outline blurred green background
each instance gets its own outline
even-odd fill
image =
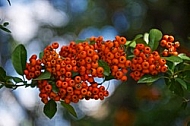
[[[163,34],[169,34],[174,36],[176,40],[180,41],[186,52],[189,52],[190,42],[190,0],[11,0],[11,7],[6,0],[0,0],[0,22],[8,21],[10,24],[8,27],[12,34],[0,31],[0,65],[5,68],[8,75],[16,75],[10,60],[11,53],[15,46],[20,43],[24,44],[28,52],[28,57],[35,53],[38,54],[46,46],[52,42],[57,40],[61,45],[68,44],[71,40],[85,39],[94,36],[102,36],[106,39],[114,39],[115,35],[125,36],[127,40],[131,40],[138,34],[148,32],[152,28],[156,28],[162,31]],[[50,121],[42,112],[43,106],[38,97],[38,90],[21,88],[13,91],[8,89],[2,88],[0,91],[0,125],[3,126],[86,126],[187,126],[190,119],[190,107],[188,103],[186,110],[181,105],[184,99],[175,95],[167,89],[164,81],[160,81],[151,86],[142,85],[136,84],[133,80],[129,79],[126,84],[114,80],[104,85],[109,86],[109,90],[111,95],[103,101],[82,101],[78,104],[72,104],[77,112],[79,119],[73,117],[60,106],[58,112],[54,118]]]

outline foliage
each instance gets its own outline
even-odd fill
[[[61,89],[58,82],[57,78],[67,79],[63,77],[49,69],[48,65],[44,61],[46,57],[46,53],[51,53],[51,51],[58,48],[57,42],[46,48],[50,52],[44,51],[39,54],[40,59],[36,60],[37,56],[35,55],[29,59],[31,63],[27,63],[27,51],[22,44],[18,45],[14,50],[11,57],[14,68],[17,73],[23,77],[14,77],[7,75],[5,70],[0,66],[0,88],[4,87],[8,88],[15,89],[21,86],[30,87],[38,87],[41,91],[43,87],[39,87],[46,82],[49,87],[45,87],[45,90],[49,90],[50,87],[52,88],[54,94],[50,95],[49,98],[45,95],[41,96],[43,102],[45,103],[43,112],[47,117],[51,119],[56,114],[57,110],[57,103],[59,102],[69,113],[75,117],[78,117],[74,109],[66,99],[57,98],[56,93],[60,92]],[[156,29],[150,29],[149,33],[141,34],[137,35],[132,41],[127,41],[123,37],[122,39],[117,36],[115,41],[119,41],[122,43],[118,49],[124,50],[124,53],[127,53],[126,58],[124,56],[121,60],[119,56],[119,61],[122,62],[125,60],[126,67],[125,65],[118,68],[123,71],[127,70],[131,71],[131,66],[126,61],[130,62],[128,59],[134,58],[136,54],[132,51],[140,44],[146,45],[148,47],[154,52],[156,51],[160,54],[162,58],[166,60],[166,64],[163,65],[168,67],[166,72],[161,72],[160,69],[158,74],[152,74],[146,73],[137,79],[137,84],[146,84],[149,86],[155,83],[159,80],[164,80],[169,90],[175,94],[185,99],[182,104],[182,107],[185,108],[190,99],[185,98],[185,93],[190,90],[190,57],[183,53],[177,54],[172,52],[176,52],[177,47],[174,42],[172,45],[172,47],[176,46],[174,51],[170,51],[168,56],[162,56],[163,47],[160,46],[160,42],[163,40],[164,36],[160,30]],[[96,53],[100,51],[101,52],[100,58],[95,60],[98,64],[98,69],[103,68],[103,73],[100,77],[104,78],[104,81],[108,81],[114,79],[122,80],[123,81],[127,81],[126,74],[127,76],[127,72],[123,72],[121,77],[113,72],[112,62],[103,58],[103,54],[101,51],[105,51],[97,48]],[[96,44],[105,44],[101,37],[97,38],[91,38],[84,41],[77,41],[77,45],[84,44],[87,40],[91,47]],[[40,69],[38,76],[32,77],[27,73],[27,69],[30,69],[31,64],[31,69],[36,66],[36,62],[39,62],[39,64],[43,64]],[[83,73],[80,71],[72,71],[71,78],[78,82],[76,78],[80,76],[82,79]],[[61,56],[59,60],[62,62],[67,62],[65,56]],[[82,81],[79,81],[79,85],[74,85],[73,88],[74,89],[80,88]],[[93,88],[95,82],[88,80],[84,80],[89,82]],[[80,98],[86,98],[87,100],[92,97],[84,95]],[[111,46],[111,49],[114,49],[112,42],[107,46]],[[27,78],[28,80],[32,79],[31,83],[28,83]],[[52,55],[56,57],[56,51]],[[95,100],[96,92],[93,93]],[[107,54],[104,54],[105,56],[112,57]],[[106,97],[108,92],[104,91]],[[101,83],[98,88],[100,91]],[[88,55],[91,55],[91,52],[88,52]],[[8,25],[7,23],[2,26]],[[89,72],[92,74],[92,71]],[[151,53],[148,55],[152,55]],[[76,57],[76,55],[72,57]],[[61,53],[58,54],[62,55]]]

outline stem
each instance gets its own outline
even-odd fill
[[[0,84],[4,85],[5,87],[9,87],[15,89],[19,87],[25,86],[26,87],[30,86],[31,85],[33,84],[27,84],[29,83],[24,84],[26,83],[18,84],[19,83],[14,84],[11,82],[1,82],[0,80]]]

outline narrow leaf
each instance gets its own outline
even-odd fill
[[[47,71],[46,71],[42,73],[40,73],[42,74],[38,77],[32,80],[39,80],[50,79],[51,75],[51,73]]]
[[[75,117],[77,118],[77,115],[74,109],[70,104],[66,104],[64,101],[61,101],[61,105],[71,114]]]
[[[44,52],[40,52],[39,54],[39,58],[42,59],[44,54]]]
[[[18,77],[12,77],[12,78],[15,83],[19,83],[24,81],[20,78]]]
[[[111,71],[109,66],[108,66],[107,62],[106,62],[102,60],[98,60],[99,67],[100,66],[104,68],[104,73],[102,73],[106,76],[109,76]]]
[[[78,75],[80,74],[77,72],[71,71],[72,75],[72,79],[73,78]]]
[[[144,75],[144,77],[143,75],[137,83],[152,83],[156,81],[161,78],[162,78],[162,76],[158,76],[157,74],[157,76],[149,75]]]
[[[5,76],[6,78],[6,72],[1,66],[0,69],[0,81],[4,82],[5,80],[6,82]]]
[[[105,80],[104,78],[105,81],[111,80],[116,78],[114,76],[110,74],[109,76],[105,76]]]
[[[57,111],[57,105],[55,101],[53,100],[49,100],[47,104],[45,104],[43,111],[46,116],[51,119],[55,114]]]
[[[156,29],[151,29],[149,33],[149,43],[148,44],[152,50],[156,50],[159,44],[160,39],[161,41],[162,36],[162,32],[160,30]]]
[[[186,109],[187,106],[187,102],[183,102],[182,101],[181,108]]]
[[[6,32],[11,33],[11,31],[3,26],[1,25],[0,24],[0,29],[1,29]]]
[[[162,57],[168,61],[172,62],[176,65],[184,61],[179,57],[177,56],[171,56],[169,57]]]
[[[17,46],[13,52],[11,57],[12,63],[14,67],[14,68],[18,74],[23,75],[24,73],[24,71],[26,67],[27,53],[26,49],[25,49],[24,45],[21,44]]]
[[[149,33],[145,33],[143,37],[144,41],[148,44],[149,42]]]
[[[187,85],[185,81],[180,78],[175,78],[175,80],[179,82],[180,85],[181,83],[181,87],[182,86],[186,89],[187,89]]]
[[[4,22],[3,25],[5,27],[9,25],[9,22]]]
[[[76,44],[81,43],[87,41],[85,40],[76,40],[75,42]]]
[[[10,6],[11,6],[11,4],[10,0],[7,0]]]
[[[190,57],[189,57],[185,54],[184,53],[180,53],[179,55],[178,53],[178,57],[179,57],[184,60],[189,60],[190,62]]]

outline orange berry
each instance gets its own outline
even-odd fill
[[[53,42],[52,44],[52,48],[55,49],[57,49],[59,46],[58,42]]]
[[[67,64],[65,68],[67,72],[68,71],[71,71],[72,69],[72,65],[71,64]]]
[[[75,83],[80,83],[81,81],[81,77],[79,76],[75,76],[74,81],[75,79]]]
[[[120,37],[119,42],[119,44],[124,45],[126,42],[126,38],[124,37]]]
[[[161,68],[161,72],[163,72],[163,73],[167,71],[168,70],[167,66],[162,66]]]
[[[68,70],[65,74],[66,77],[70,78],[72,75],[73,74],[69,71]]]
[[[164,47],[166,46],[167,42],[166,40],[161,40],[160,43],[161,46]]]
[[[135,48],[133,52],[133,53],[135,56],[139,56],[140,52],[140,50],[136,48]]]
[[[151,52],[151,48],[147,46],[147,47],[144,48],[144,53],[146,54],[150,54]]]
[[[94,50],[92,49],[88,49],[87,51],[87,55],[91,57],[92,56],[94,55]]]
[[[120,78],[124,75],[123,74],[120,70],[118,70],[115,75],[117,79],[122,79]]]
[[[149,62],[145,61],[142,63],[142,68],[144,69],[148,69],[149,67]]]
[[[104,72],[104,71],[103,67],[98,67],[96,72],[98,73],[96,74],[103,74]]]
[[[56,85],[59,89],[62,85],[62,82],[63,81],[59,80],[56,82]]]
[[[87,93],[87,89],[86,88],[82,88],[81,90],[81,94],[84,95],[88,94]]]
[[[168,39],[169,42],[173,42],[174,41],[174,37],[173,36],[169,36]]]
[[[126,61],[126,57],[124,56],[120,56],[119,59],[120,64],[121,63],[125,63]]]
[[[125,81],[127,81],[127,76],[123,75],[125,76],[122,76],[120,80],[124,82]]]

